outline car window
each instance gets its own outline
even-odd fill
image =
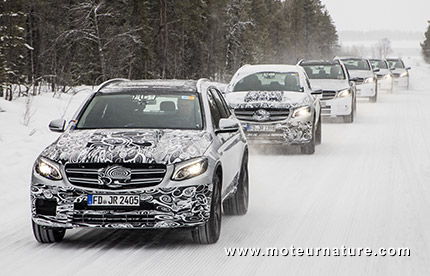
[[[388,69],[388,67],[385,61],[381,60],[372,60],[370,61],[371,63],[373,68]]]
[[[214,124],[215,128],[218,128],[219,126],[219,121],[221,118],[221,113],[216,103],[214,95],[213,95],[211,90],[209,90],[207,94],[208,96],[208,100],[213,124]]]
[[[369,71],[371,70],[367,61],[368,60],[362,59],[342,59],[342,61],[348,70],[365,70]]]
[[[345,79],[345,75],[342,68],[340,64],[305,64],[307,65],[302,65],[307,74],[310,79],[338,79],[343,80]]]
[[[211,89],[212,95],[214,96],[215,102],[217,106],[220,111],[221,118],[229,118],[231,114],[229,109],[223,97],[217,89]]]
[[[249,75],[237,82],[233,89],[233,92],[248,91],[283,91],[302,92],[299,75],[297,72],[261,72]]]
[[[400,60],[388,60],[389,64],[390,64],[390,68],[394,68],[393,67],[397,69],[401,69],[405,68],[405,67],[402,61]]]
[[[78,129],[111,128],[156,128],[179,129],[203,129],[203,122],[199,98],[196,93],[184,92],[179,92],[155,91],[148,92],[144,90],[134,90],[115,93],[103,94],[99,94],[94,97],[87,106],[78,120],[76,127]]]

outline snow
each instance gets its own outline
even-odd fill
[[[64,115],[68,120],[90,91],[89,87],[74,96],[64,94],[58,99],[49,94],[34,97],[33,108],[36,112],[28,127],[22,126],[22,118],[25,108],[25,98],[10,102],[0,99],[0,105],[6,112],[0,112],[0,209],[2,220],[0,230],[0,266],[2,275],[156,275],[237,274],[256,275],[266,274],[285,275],[430,275],[430,144],[430,91],[428,81],[430,69],[421,59],[411,58],[406,62],[411,68],[411,91],[397,90],[392,94],[381,93],[376,104],[359,99],[356,121],[352,124],[323,124],[323,145],[317,146],[315,155],[287,155],[277,154],[263,155],[253,151],[250,157],[250,205],[248,214],[240,217],[224,216],[220,241],[213,245],[195,245],[186,230],[139,231],[133,230],[82,229],[68,230],[65,240],[58,244],[46,245],[38,244],[33,238],[30,221],[29,184],[32,164],[41,150],[58,136],[47,129],[48,122]],[[381,247],[408,247],[411,251],[411,257],[226,257],[224,247],[299,247],[368,247],[376,250]]]

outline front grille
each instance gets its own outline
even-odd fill
[[[290,113],[290,109],[256,109],[248,108],[246,109],[237,109],[234,111],[236,116],[239,120],[250,121],[279,121],[287,119]],[[254,116],[258,110],[263,110],[267,111],[270,115],[267,120],[257,120]]]
[[[393,75],[395,78],[399,78],[400,77],[400,73],[393,73]]]
[[[356,82],[355,80],[356,85],[359,85],[363,83],[365,79],[363,78],[357,78]]]
[[[112,164],[98,163],[93,164],[68,164],[65,169],[67,177],[71,184],[81,187],[102,189],[115,190],[140,188],[154,186],[161,183],[166,173],[166,166],[161,164],[115,164],[130,170],[130,175],[129,179],[119,180],[113,180],[108,177],[104,177],[100,172],[113,165]]]
[[[334,98],[335,98],[336,95],[336,91],[323,91],[321,100],[330,100]]]

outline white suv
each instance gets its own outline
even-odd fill
[[[312,87],[318,87],[322,89],[322,91],[319,97],[321,101],[321,111],[322,117],[338,117],[343,118],[344,122],[351,123],[354,121],[354,117],[356,110],[355,83],[351,82],[348,72],[340,60],[333,60],[329,61],[323,60],[311,60],[307,61],[303,60],[298,63],[303,67],[309,77]]]

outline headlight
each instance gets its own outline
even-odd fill
[[[365,83],[374,83],[376,81],[374,77],[369,77],[371,78],[367,78],[364,82]]]
[[[406,71],[404,72],[399,76],[402,77],[408,77],[408,71]]]
[[[294,118],[299,117],[303,117],[310,116],[311,114],[311,108],[308,106],[303,106],[305,107],[300,107],[295,109],[292,116]]]
[[[37,162],[35,168],[36,172],[40,175],[48,179],[55,180],[61,180],[62,178],[59,168],[57,164],[45,158],[41,157],[40,157]]]
[[[338,97],[343,98],[348,96],[352,94],[351,93],[349,89],[344,89],[346,90],[342,90],[338,92]]]
[[[199,158],[197,159],[189,160],[175,165],[175,169],[172,178],[172,180],[180,181],[182,180],[189,179],[202,174],[207,171],[208,164],[208,160],[205,158]]]

